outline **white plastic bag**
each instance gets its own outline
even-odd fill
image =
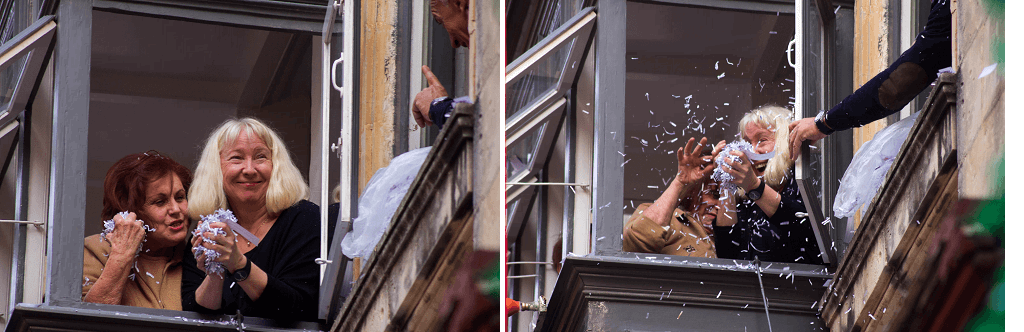
[[[430,150],[430,146],[407,152],[394,158],[388,166],[380,169],[371,178],[359,199],[358,217],[352,222],[352,231],[348,233],[342,241],[341,246],[344,254],[351,258],[359,257],[368,258],[390,224],[391,220],[399,205],[404,198]]]
[[[866,142],[856,153],[841,181],[833,208],[836,217],[841,218],[852,216],[858,208],[871,201],[882,183],[895,158],[913,126],[920,112],[917,112],[907,118],[887,127],[876,134],[871,141]]]

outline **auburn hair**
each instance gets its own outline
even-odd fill
[[[154,150],[127,155],[116,162],[108,170],[104,180],[102,220],[108,220],[118,213],[124,211],[129,211],[140,215],[146,202],[146,191],[150,183],[170,174],[177,175],[184,189],[188,191],[192,182],[191,172],[184,166]],[[139,219],[146,220],[150,217],[139,215]]]

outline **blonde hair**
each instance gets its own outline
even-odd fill
[[[208,138],[199,160],[192,186],[188,193],[190,218],[199,219],[201,215],[212,214],[216,209],[229,208],[223,188],[223,175],[221,171],[221,163],[220,152],[228,145],[234,142],[242,131],[262,139],[271,151],[271,159],[273,166],[266,195],[266,208],[271,214],[276,214],[304,199],[308,198],[309,189],[302,175],[292,161],[283,140],[267,125],[253,118],[230,119],[221,124]]]
[[[770,186],[777,191],[781,190],[781,187],[786,176],[793,164],[790,158],[789,143],[788,137],[789,125],[792,120],[792,112],[785,108],[774,105],[764,105],[753,110],[745,114],[739,123],[740,132],[741,138],[745,138],[744,131],[748,124],[753,123],[775,133],[775,144],[774,146],[775,156],[768,161],[764,174],[763,180]]]

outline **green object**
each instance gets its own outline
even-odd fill
[[[476,282],[479,289],[485,296],[496,302],[500,302],[500,291],[501,281],[499,260],[495,259],[487,268],[478,273],[476,277],[477,281]]]
[[[965,331],[977,332],[1000,331],[1005,331],[1006,302],[1005,291],[1005,264],[995,271],[993,278],[993,285],[988,294],[988,303],[966,326]],[[975,216],[976,223],[989,235],[999,238],[1001,246],[1005,247],[1005,189],[1004,185],[1005,163],[1005,157],[1001,156],[993,167],[997,197],[979,208]]]

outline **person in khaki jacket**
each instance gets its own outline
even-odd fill
[[[701,156],[701,152],[708,139],[704,138],[694,147],[694,138],[690,138],[685,147],[678,150],[678,173],[664,193],[653,203],[644,203],[638,207],[623,229],[623,251],[698,257],[717,258],[711,226],[718,213],[718,184],[709,179],[713,169],[712,161],[724,145],[724,141],[720,142],[709,156]]]

